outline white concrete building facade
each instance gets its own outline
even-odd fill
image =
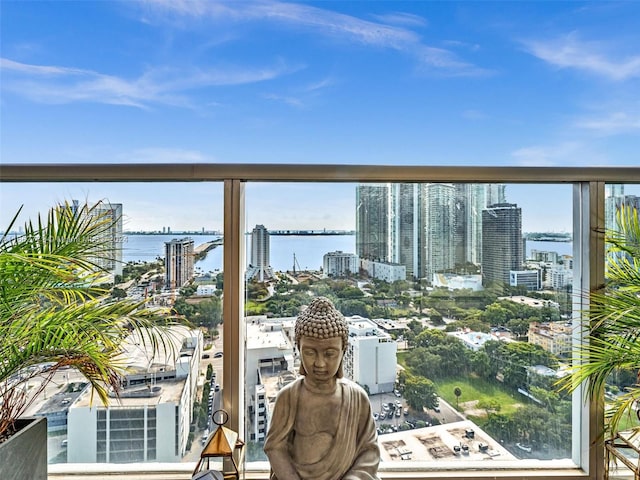
[[[372,394],[384,393],[393,391],[396,378],[397,352],[397,345],[390,335],[384,332],[372,320],[360,317],[347,318],[349,329],[349,343],[344,360],[344,372],[346,377],[361,385]]]
[[[323,277],[338,277],[354,275],[358,273],[359,265],[358,256],[352,253],[347,253],[340,251],[326,253],[323,257]]]
[[[123,379],[123,386],[119,400],[112,396],[107,407],[91,399],[91,393],[88,389],[69,407],[67,430],[67,462],[72,463],[91,463],[168,462],[180,462],[186,452],[197,386],[199,360],[202,352],[202,335],[200,331],[180,327],[171,327],[171,334],[164,337],[174,346],[173,352],[159,353],[154,356],[149,350],[141,347],[142,342],[132,334],[124,354],[129,363],[127,370],[133,372]]]
[[[390,283],[400,280],[406,280],[406,266],[395,263],[377,261],[365,259],[361,259],[360,264],[361,268],[371,277],[380,280],[386,281]]]

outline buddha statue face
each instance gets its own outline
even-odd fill
[[[342,314],[335,308],[330,300],[324,297],[316,297],[298,317],[295,326],[295,341],[301,355],[301,362],[300,373],[308,376],[316,361],[325,364],[316,370],[324,375],[325,368],[330,368],[332,372],[331,377],[341,378],[343,376],[342,359],[348,343],[348,326]],[[337,368],[333,369],[332,360],[337,357]],[[305,360],[305,350],[308,354]]]
[[[341,372],[341,367],[343,355],[342,342],[342,337],[333,337],[321,339],[303,336],[300,340],[300,350],[302,367],[306,373],[306,378],[313,383],[320,384],[331,382],[335,378],[339,377],[338,373]]]

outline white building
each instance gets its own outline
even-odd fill
[[[323,277],[339,277],[357,274],[359,270],[359,265],[358,256],[352,253],[347,253],[340,251],[326,253],[323,257]]]
[[[437,273],[433,275],[432,285],[435,287],[444,287],[450,290],[469,289],[475,291],[479,291],[483,290],[482,281],[482,277],[480,274],[474,275],[463,275],[443,273]]]
[[[375,394],[393,391],[396,378],[397,352],[397,345],[390,335],[384,332],[372,320],[356,316],[346,318],[349,328],[349,343],[344,359],[344,375],[348,378],[367,388],[370,394]]]
[[[273,401],[277,392],[282,385],[277,382],[268,383],[267,378],[274,379],[282,378],[283,373],[290,380],[295,378],[297,369],[294,363],[294,348],[292,339],[295,317],[290,317],[271,320],[267,320],[265,316],[248,318],[246,329],[246,366],[245,379],[249,414],[247,418],[247,429],[249,440],[254,441],[264,441],[270,416],[269,407],[269,398]]]
[[[532,269],[530,270],[511,270],[509,273],[509,282],[510,286],[523,286],[530,290],[537,291],[542,289],[542,277],[541,270],[537,269]]]
[[[472,331],[456,331],[454,332],[447,332],[447,334],[457,338],[461,340],[466,347],[474,351],[479,351],[484,345],[487,341],[494,340],[500,340],[501,338],[488,333]]]
[[[550,264],[554,264],[558,263],[559,256],[558,252],[554,251],[545,251],[534,249],[532,249],[530,255],[530,259],[537,262],[541,262]]]
[[[250,249],[251,253],[250,263],[246,275],[248,279],[255,279],[260,282],[263,282],[274,277],[273,271],[270,265],[270,235],[266,228],[262,225],[256,225],[252,231],[251,236],[251,245]]]
[[[215,295],[216,290],[216,286],[212,284],[209,284],[205,285],[198,285],[196,291],[196,295],[199,296],[211,296]]]
[[[127,361],[126,369],[130,373],[123,380],[124,384],[119,398],[111,397],[106,408],[95,398],[91,399],[91,393],[88,389],[70,406],[68,415],[67,436],[68,443],[67,458],[68,463],[77,463],[180,462],[186,452],[193,407],[197,388],[198,367],[202,349],[202,333],[198,330],[191,330],[183,326],[174,326],[165,338],[169,346],[167,352],[162,348],[154,355],[148,341],[146,349],[138,335],[132,334],[128,340],[123,356]]]
[[[550,279],[550,285],[553,289],[557,290],[562,289],[569,285],[573,284],[573,270],[567,268],[563,265],[560,265],[552,267],[549,273]]]
[[[361,259],[360,264],[361,268],[371,277],[380,280],[386,281],[390,283],[400,280],[406,280],[406,266],[395,263],[377,261],[365,259]]]

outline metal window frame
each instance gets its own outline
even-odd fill
[[[225,355],[224,370],[223,406],[230,412],[230,428],[241,432],[244,424],[243,370],[244,352],[243,310],[244,306],[244,195],[246,182],[446,182],[471,183],[565,183],[574,185],[574,258],[580,258],[578,276],[580,288],[589,291],[604,282],[604,242],[600,233],[604,220],[604,183],[640,183],[640,168],[632,167],[492,167],[436,166],[312,165],[288,164],[0,164],[0,182],[32,183],[37,182],[224,182],[224,244],[223,265],[225,274],[223,311],[225,329],[224,350],[235,354]],[[572,479],[597,480],[604,477],[604,448],[598,440],[602,431],[603,399],[585,400],[581,391],[573,401],[575,418],[580,418],[579,441],[573,455],[579,468],[505,468],[494,464],[488,469],[446,471],[429,468],[411,467],[381,471],[380,478],[404,480],[432,478],[463,479],[490,478],[508,480],[519,480],[544,477],[549,480]],[[59,465],[50,467],[50,478],[78,477]],[[183,470],[174,465],[164,467],[164,478],[183,478]],[[263,479],[269,475],[267,471],[256,470],[245,473],[245,478]],[[141,470],[132,475],[131,469],[124,469],[123,478],[147,478]],[[582,300],[579,308],[588,308],[588,300]],[[113,473],[117,468],[105,468]]]

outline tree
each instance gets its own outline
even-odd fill
[[[603,395],[608,381],[617,370],[631,370],[637,372],[640,368],[640,222],[637,209],[626,206],[619,209],[617,213],[617,229],[606,232],[605,239],[607,243],[606,274],[606,282],[603,288],[591,294],[587,339],[575,353],[576,359],[571,376],[567,376],[562,383],[562,388],[571,391],[585,382],[589,398],[597,398]],[[637,379],[633,384],[626,387],[623,394],[610,403],[605,413],[605,430],[611,435],[617,434],[621,421],[629,415],[639,415],[634,409],[640,396],[640,385]],[[634,433],[640,433],[640,426],[635,426]]]
[[[435,384],[430,380],[426,378],[418,376],[409,376],[406,380],[404,391],[404,396],[409,406],[414,409],[421,412],[425,408],[432,408],[437,407],[438,403]]]
[[[111,296],[114,298],[126,298],[127,295],[126,291],[120,288],[115,287],[112,289]]]
[[[507,322],[506,327],[513,333],[517,336],[520,337],[527,335],[529,327],[530,322],[535,321],[535,319],[530,317],[529,319],[525,319],[519,318],[512,319]]]
[[[454,394],[456,397],[456,408],[458,411],[459,407],[459,398],[462,394],[462,392],[460,388],[459,387],[455,387],[454,390]]]
[[[206,327],[212,329],[221,323],[222,319],[222,303],[220,298],[216,297],[212,297],[198,303],[196,310],[199,315],[198,318],[198,324]]]
[[[156,349],[171,347],[163,341],[161,324],[165,321],[166,310],[147,310],[142,302],[113,298],[103,286],[106,272],[98,266],[100,259],[111,258],[109,239],[114,219],[98,206],[81,205],[77,210],[67,203],[51,209],[46,217],[27,222],[21,235],[2,234],[0,241],[0,442],[13,432],[15,418],[22,415],[48,384],[58,369],[71,366],[84,375],[103,404],[109,404],[109,389],[118,392],[125,365],[121,360],[122,345],[134,331],[144,343]],[[24,387],[30,379],[41,374],[43,379],[32,393]],[[51,363],[46,372],[38,368],[28,369],[45,362]],[[10,232],[18,217],[19,211],[4,232]]]

